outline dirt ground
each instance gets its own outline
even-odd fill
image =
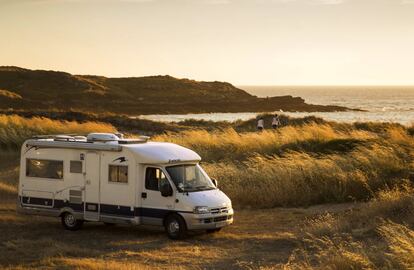
[[[74,232],[64,230],[57,218],[18,215],[15,210],[16,187],[18,171],[17,158],[2,158],[0,174],[0,268],[21,269],[39,268],[44,269],[150,269],[154,268],[169,269],[241,269],[282,268],[296,248],[300,248],[305,220],[327,211],[332,212],[343,211],[352,205],[315,206],[307,209],[281,208],[262,210],[236,210],[234,224],[215,234],[196,233],[182,241],[173,241],[167,238],[163,230],[159,228],[121,225],[109,226],[99,223],[85,223],[81,230]]]
[[[22,216],[15,213],[14,205],[3,203],[0,207],[0,266],[14,268],[80,268],[100,269],[109,268],[139,269],[144,268],[207,269],[256,269],[262,267],[273,267],[278,268],[287,262],[294,249],[299,248],[302,235],[301,231],[304,220],[324,211],[329,206],[301,209],[242,210],[236,212],[234,224],[215,234],[194,233],[188,239],[181,241],[173,241],[168,239],[162,229],[147,227],[136,227],[119,225],[109,226],[99,223],[86,223],[81,230],[74,232],[64,230],[58,219],[33,216]],[[331,207],[344,209],[344,205]],[[328,209],[332,212],[336,209]]]

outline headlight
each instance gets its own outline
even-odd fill
[[[207,206],[196,206],[194,209],[194,213],[199,214],[204,214],[209,213],[209,210]]]

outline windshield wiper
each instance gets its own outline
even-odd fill
[[[205,190],[203,189],[207,190],[215,189],[214,188],[209,186],[203,185],[204,186],[199,186],[195,187],[195,189],[200,190]]]

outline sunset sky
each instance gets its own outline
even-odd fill
[[[237,85],[369,85],[414,85],[414,0],[95,0],[0,0],[0,65],[14,65],[27,68],[61,70],[76,74],[95,74],[107,76],[141,76],[163,74],[200,80],[211,80],[228,81]]]

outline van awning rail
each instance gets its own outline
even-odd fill
[[[43,135],[35,135],[30,138],[33,139],[53,139],[61,137],[68,137],[83,136],[87,137],[87,134],[47,134]]]
[[[118,152],[122,150],[122,146],[118,145],[119,144],[99,143],[95,143],[83,141],[84,142],[78,141],[57,141],[43,140],[33,139],[26,142],[27,146],[30,146],[40,148],[57,148],[78,149],[93,150],[112,151],[116,151]]]

